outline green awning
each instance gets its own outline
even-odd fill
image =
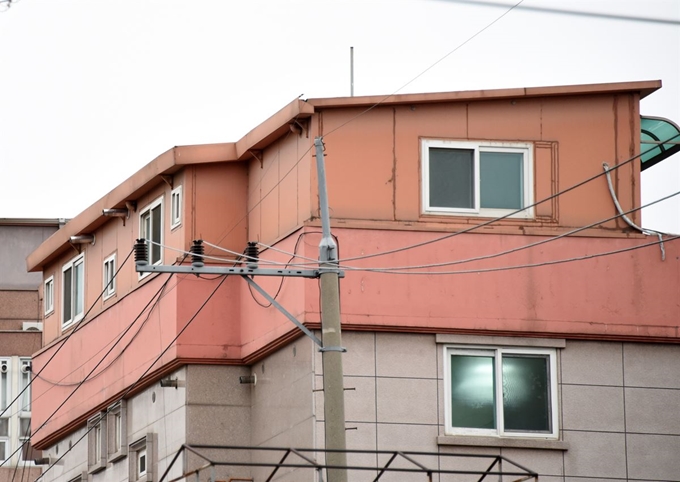
[[[641,152],[645,152],[641,157],[641,170],[644,170],[658,163],[677,152],[680,151],[680,127],[676,124],[668,119],[657,117],[649,117],[641,116]]]

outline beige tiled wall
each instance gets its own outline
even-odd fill
[[[499,454],[540,473],[542,481],[550,482],[616,480],[680,480],[680,346],[590,341],[567,341],[565,348],[559,350],[560,414],[562,439],[569,445],[567,450],[504,447],[492,448],[437,445],[437,435],[444,435],[443,365],[440,345],[436,344],[434,335],[344,332],[342,344],[349,350],[344,356],[347,433],[348,448],[361,449],[435,451],[453,453]],[[317,444],[323,447],[323,392],[315,392]],[[316,388],[322,388],[321,358],[318,353],[315,357]],[[369,455],[353,455],[348,461],[370,465],[377,458]],[[352,473],[351,480],[370,480],[370,473]],[[468,477],[442,475],[441,481],[472,480]],[[442,468],[464,462],[441,459],[438,463]],[[401,474],[400,480],[411,480],[412,476]]]

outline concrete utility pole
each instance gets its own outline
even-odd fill
[[[345,467],[347,463],[346,452],[346,444],[342,353],[345,351],[341,344],[341,328],[339,298],[339,287],[337,246],[330,232],[330,221],[328,205],[322,137],[316,137],[315,141],[320,211],[322,226],[322,238],[319,247],[322,339],[323,343],[322,354],[325,430],[325,450],[337,450],[341,452],[326,452],[326,464]],[[328,482],[347,482],[347,469],[328,469]]]
[[[204,249],[201,240],[195,240],[190,248],[192,266],[158,265],[148,265],[148,252],[151,242],[144,239],[138,239],[135,244],[135,259],[136,271],[140,273],[172,273],[234,275],[239,275],[320,347],[322,353],[325,429],[325,449],[332,451],[326,453],[326,464],[339,468],[328,469],[328,482],[347,482],[346,446],[342,354],[345,350],[341,344],[341,328],[339,302],[339,279],[345,275],[338,267],[337,245],[331,235],[322,138],[316,137],[315,142],[322,230],[322,239],[319,246],[319,269],[276,269],[259,268],[257,249],[248,255],[248,249],[245,256],[248,262],[245,267],[204,266]],[[254,280],[254,276],[265,276],[315,278],[320,278],[322,340],[320,340],[259,285]]]

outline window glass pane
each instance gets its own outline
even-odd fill
[[[145,475],[147,470],[146,467],[146,449],[141,449],[138,455],[138,475],[141,476]]]
[[[453,427],[492,429],[496,427],[495,412],[495,379],[494,356],[480,356],[452,355],[451,360],[451,418]]]
[[[63,272],[63,285],[62,289],[63,293],[63,322],[69,322],[72,318],[72,312],[71,308],[72,304],[72,268],[69,268]]]
[[[30,428],[30,418],[20,418],[19,437],[29,437],[31,433]]]
[[[480,152],[480,208],[515,209],[523,208],[523,153],[484,152]]]
[[[474,208],[474,150],[464,149],[429,148],[429,203],[431,207],[462,208]]]
[[[161,243],[161,205],[158,205],[151,210],[152,228],[151,239],[156,243]],[[160,261],[161,257],[161,247],[157,244],[153,244],[150,249],[151,255],[151,263],[153,264]]]
[[[83,313],[84,305],[84,264],[81,260],[74,268],[74,315],[79,315]]]
[[[536,356],[504,355],[502,359],[503,385],[503,407],[505,431],[540,431],[547,432],[551,431],[550,422],[550,399],[549,360],[548,356]]]
[[[0,418],[0,436],[4,437],[8,437],[9,435],[9,419],[7,418]]]
[[[121,413],[115,413],[114,416],[114,450],[115,452],[119,451],[122,447],[122,417]]]

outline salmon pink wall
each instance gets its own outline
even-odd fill
[[[479,223],[479,217],[422,215],[420,142],[421,138],[508,141],[526,141],[534,144],[535,164],[534,195],[536,202],[601,172],[603,161],[613,166],[632,156],[639,147],[639,124],[638,95],[613,95],[576,96],[560,98],[529,98],[442,104],[378,107],[356,118],[363,110],[359,108],[326,109],[318,118],[316,130],[330,133],[324,137],[329,199],[332,218],[341,219],[416,221],[435,220],[454,224]],[[615,211],[604,176],[574,191],[560,196],[555,203],[546,203],[537,210],[537,220],[509,220],[499,224],[541,225],[546,223],[564,226],[581,226],[613,215]],[[639,168],[637,160],[615,171],[615,187],[624,211],[639,205]],[[611,220],[602,229],[621,229],[624,225]],[[309,186],[314,200],[317,192],[315,173]]]
[[[248,211],[248,239],[270,243],[289,233],[310,217],[311,206],[309,195],[310,167],[313,151],[313,137],[306,129],[301,134],[290,132],[263,150],[256,153],[261,159],[254,157],[248,161],[248,191],[247,195]]]
[[[188,243],[185,248],[189,247],[192,239],[202,239],[240,253],[245,248],[246,238],[246,200],[248,185],[246,167],[241,163],[215,163],[193,166],[187,175],[190,179],[190,185],[189,194],[186,198],[187,214],[191,228],[191,239],[187,239]],[[205,252],[215,255],[224,255],[209,248]]]
[[[670,241],[665,244],[666,260],[662,262],[660,248],[655,245],[615,255],[540,267],[492,272],[441,275],[427,274],[404,275],[347,271],[341,286],[342,322],[349,327],[353,325],[430,330],[486,330],[506,332],[596,336],[659,337],[675,340],[679,339],[677,314],[680,310],[680,266],[677,261],[680,254],[680,241]],[[417,249],[409,249],[385,256],[348,262],[350,266],[378,268],[440,263],[499,253],[549,238],[541,236],[511,236],[488,233],[470,233],[434,243]],[[656,237],[628,239],[616,238],[568,237],[510,254],[490,259],[438,268],[447,271],[474,270],[540,263],[586,256],[638,246],[656,241]],[[354,257],[396,249],[441,237],[442,233],[401,231],[334,229],[343,248],[341,257]],[[317,321],[316,315],[308,315],[307,321]]]

